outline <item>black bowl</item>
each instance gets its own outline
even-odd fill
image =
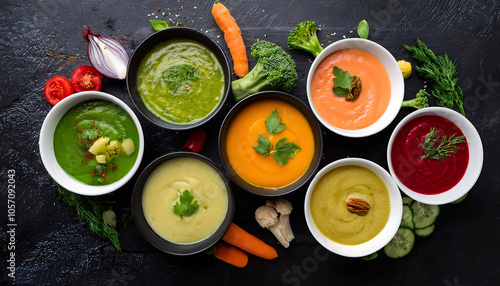
[[[140,175],[135,185],[132,196],[132,211],[137,227],[146,240],[161,251],[171,254],[178,255],[189,255],[201,252],[209,248],[219,241],[226,232],[230,226],[234,215],[234,198],[230,187],[230,183],[225,174],[216,164],[209,159],[201,155],[190,152],[177,152],[164,155],[158,158],[147,166],[145,170]],[[142,202],[142,198],[144,186],[151,173],[159,166],[170,159],[188,157],[200,160],[212,167],[220,175],[226,186],[228,197],[228,209],[225,218],[215,233],[208,238],[196,243],[184,245],[170,242],[161,237],[151,228],[147,222],[143,212]]]
[[[231,76],[230,67],[228,59],[224,52],[217,42],[205,34],[193,29],[182,27],[172,27],[167,29],[156,32],[147,38],[137,47],[132,56],[129,63],[127,72],[126,83],[129,94],[133,102],[143,116],[161,127],[173,130],[185,130],[194,128],[205,123],[217,114],[224,104],[230,90]],[[161,43],[173,39],[187,39],[195,41],[204,45],[214,53],[222,66],[224,74],[225,82],[224,93],[217,107],[209,114],[203,118],[192,123],[178,124],[172,123],[161,119],[150,112],[142,100],[137,88],[137,76],[139,67],[144,57],[156,46]]]
[[[262,196],[271,197],[281,196],[292,192],[302,187],[314,174],[320,165],[323,144],[321,130],[319,124],[311,110],[302,101],[287,93],[276,91],[263,91],[250,96],[239,102],[233,107],[225,118],[219,134],[219,153],[224,166],[227,172],[233,181],[241,187],[251,193]],[[252,103],[267,99],[273,99],[285,102],[297,108],[306,118],[312,130],[315,143],[315,150],[313,158],[307,170],[297,181],[290,185],[277,189],[273,189],[258,187],[249,183],[240,177],[234,170],[229,161],[226,150],[226,139],[230,124],[238,113],[243,109]]]

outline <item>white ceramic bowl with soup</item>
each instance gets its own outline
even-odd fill
[[[206,157],[193,153],[179,152],[162,156],[149,165],[141,175],[134,189],[133,200],[133,212],[139,229],[148,241],[161,250],[170,253],[180,255],[192,254],[205,250],[216,242],[225,232],[228,228],[232,219],[233,209],[233,199],[229,184],[222,171],[211,161]]]
[[[309,70],[306,89],[309,104],[317,119],[327,128],[333,132],[348,137],[365,137],[378,133],[390,124],[399,112],[404,96],[404,80],[400,69],[393,55],[382,46],[370,40],[355,38],[338,40],[328,46],[316,57]],[[361,79],[361,92],[356,100],[348,101],[342,97],[338,97],[333,91],[333,69],[336,66]]]
[[[387,159],[389,170],[399,187],[405,194],[413,199],[426,204],[441,205],[455,201],[466,195],[473,187],[478,179],[482,170],[484,155],[482,141],[479,134],[473,124],[463,115],[453,110],[442,107],[429,107],[411,112],[395,128],[390,138],[387,150]],[[421,146],[422,136],[429,133],[431,127],[439,132],[439,136],[447,136],[460,135],[465,137],[465,142],[458,145],[459,149],[447,158],[440,160],[429,158],[422,159],[423,151]]]
[[[321,169],[313,179],[307,190],[304,207],[307,226],[316,240],[324,247],[334,253],[348,257],[363,257],[376,252],[387,244],[394,236],[400,224],[402,213],[402,199],[398,187],[388,172],[378,165],[368,160],[359,158],[348,158],[335,161]]]
[[[114,96],[103,92],[93,91],[86,91],[74,94],[63,99],[52,108],[46,117],[41,128],[39,141],[40,155],[44,166],[51,177],[62,187],[70,191],[81,195],[90,196],[96,196],[110,193],[119,189],[131,179],[140,166],[144,151],[144,137],[142,128],[139,120],[130,107],[121,100]],[[96,184],[92,185],[78,179],[70,174],[67,169],[64,169],[58,161],[55,150],[62,140],[58,141],[54,138],[57,128],[62,120],[76,107],[86,103],[87,102],[99,102],[109,104],[116,106],[128,115],[134,124],[133,128],[137,130],[139,140],[135,144],[135,154],[136,158],[132,165],[127,167],[131,168],[124,176],[113,182],[108,184]],[[123,122],[119,122],[121,116],[117,116],[116,113],[112,113],[110,108],[105,109],[101,108],[104,114],[107,118],[112,117],[116,118],[116,125],[106,120],[100,121],[101,117],[97,118],[93,117],[93,122],[101,122],[112,128],[116,126],[124,127]],[[77,159],[78,163],[74,165],[74,161],[62,159],[64,161],[69,161],[65,165],[73,164],[78,172],[80,165],[78,159],[83,161],[83,157],[78,157],[81,152],[77,148],[78,139],[71,145],[76,147],[73,153],[68,153],[68,158]],[[64,134],[70,134],[77,139],[80,133],[75,132],[74,125]],[[83,173],[89,177],[94,175],[92,172]]]

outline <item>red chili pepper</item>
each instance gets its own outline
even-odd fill
[[[190,135],[184,145],[183,149],[184,151],[188,151],[196,153],[200,153],[200,152],[204,145],[206,140],[207,136],[206,132],[202,129],[195,129]]]

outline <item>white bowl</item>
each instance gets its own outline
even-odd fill
[[[39,143],[40,155],[43,163],[48,173],[59,185],[68,190],[78,194],[89,196],[94,196],[106,194],[115,191],[129,181],[138,169],[142,159],[144,151],[144,137],[142,128],[138,119],[132,110],[121,100],[107,93],[92,91],[87,91],[74,94],[63,99],[52,108],[44,120],[40,133]],[[123,109],[131,116],[137,128],[140,142],[138,149],[137,147],[138,154],[137,158],[131,170],[121,179],[109,185],[97,186],[89,185],[79,181],[64,171],[57,162],[54,152],[53,144],[54,132],[62,116],[71,108],[80,103],[89,100],[103,100],[108,101],[117,105]]]
[[[326,166],[318,172],[311,182],[306,193],[304,208],[306,221],[308,227],[315,239],[324,247],[328,250],[339,255],[350,257],[361,257],[369,255],[376,252],[385,246],[395,235],[399,227],[402,216],[402,201],[401,194],[396,184],[393,179],[387,171],[375,163],[366,159],[356,158],[345,158],[333,162]],[[318,181],[327,173],[331,170],[344,165],[358,165],[369,169],[376,173],[383,181],[388,188],[390,200],[390,213],[388,221],[380,233],[370,240],[360,244],[354,245],[347,245],[338,243],[327,238],[321,233],[313,221],[310,212],[310,201],[313,190]]]
[[[390,124],[394,119],[400,110],[402,102],[404,98],[404,78],[395,58],[382,46],[372,41],[358,38],[351,38],[337,41],[326,47],[315,59],[310,68],[308,75],[306,88],[308,100],[312,110],[317,118],[325,127],[338,134],[348,137],[366,137],[378,133]],[[339,128],[331,124],[320,116],[313,103],[311,96],[311,83],[314,72],[320,63],[329,55],[336,51],[349,48],[354,48],[364,50],[368,52],[377,58],[381,62],[388,73],[391,85],[391,95],[389,103],[383,115],[375,122],[369,126],[361,129],[353,130],[348,130]]]
[[[466,117],[455,111],[447,108],[439,107],[428,107],[413,112],[406,116],[395,128],[389,140],[387,151],[387,160],[390,172],[400,189],[411,198],[420,202],[433,205],[440,205],[452,202],[464,196],[473,187],[481,172],[483,163],[483,148],[481,139],[477,131],[470,121]],[[454,187],[442,193],[431,195],[418,193],[408,188],[399,180],[394,171],[391,156],[391,152],[394,140],[397,134],[406,123],[415,118],[424,115],[435,115],[443,117],[451,121],[458,126],[466,138],[469,152],[469,159],[467,168],[463,177]]]

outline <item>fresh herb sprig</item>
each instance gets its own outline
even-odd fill
[[[301,150],[301,148],[293,142],[286,142],[289,140],[287,138],[283,138],[279,140],[273,150],[271,150],[273,146],[272,145],[269,139],[260,134],[257,140],[257,145],[252,148],[256,151],[264,156],[272,155],[276,162],[280,165],[288,165],[288,159],[293,159],[297,152]],[[281,119],[277,110],[278,109],[274,109],[268,118],[266,118],[265,123],[267,131],[272,135],[281,132],[285,128],[286,124],[281,122]]]
[[[432,50],[427,47],[426,44],[419,39],[417,39],[417,44],[413,46],[405,45],[404,46],[421,65],[415,67],[417,71],[420,75],[431,83],[433,87],[432,94],[435,97],[437,105],[448,108],[453,109],[456,103],[462,115],[466,116],[463,105],[463,94],[461,89],[458,84],[458,75],[456,70],[456,66],[451,60],[447,54],[438,56],[435,55]]]
[[[149,20],[151,25],[155,31],[159,31],[162,30],[169,28],[173,26],[179,26],[179,22],[176,22],[174,25],[172,22],[168,22],[161,20]]]
[[[426,137],[421,143],[424,153],[421,157],[421,159],[429,158],[441,161],[449,157],[453,153],[457,153],[455,152],[462,147],[457,145],[465,142],[465,136],[457,136],[457,134],[454,134],[449,137],[445,135],[441,136],[439,135],[439,131],[437,131],[432,127],[429,133]]]
[[[173,212],[178,215],[182,220],[184,217],[188,217],[194,214],[199,209],[199,205],[197,200],[193,202],[194,197],[193,196],[188,190],[184,190],[182,194],[180,195],[179,200],[173,207]]]
[[[106,224],[103,218],[103,213],[111,208],[115,203],[115,201],[105,199],[101,197],[94,197],[82,196],[71,192],[61,187],[57,183],[53,182],[56,186],[59,198],[66,204],[76,210],[79,221],[88,223],[91,232],[96,234],[100,239],[109,239],[118,252],[122,251],[119,240],[119,235],[115,228],[113,228]]]
[[[348,101],[352,101],[356,99],[359,95],[361,90],[361,79],[355,75],[353,76],[347,71],[344,72],[340,67],[334,66],[333,71],[334,79],[333,77],[333,82],[335,85],[332,89],[335,94],[339,97],[344,97]]]

